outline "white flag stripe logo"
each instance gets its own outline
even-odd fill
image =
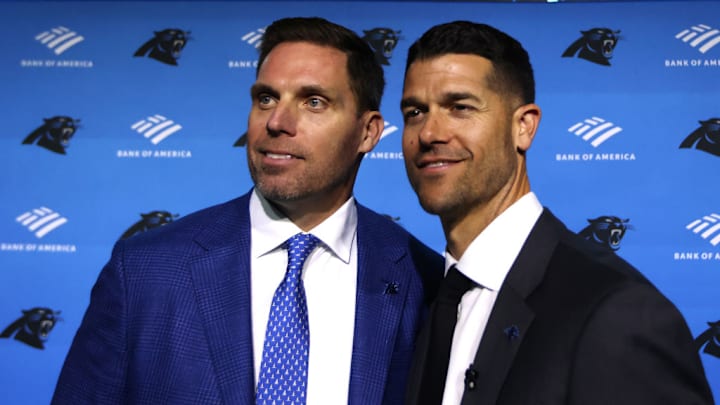
[[[683,30],[675,36],[677,38],[697,49],[704,54],[719,43],[720,43],[720,31],[704,24],[699,24],[687,29]]]
[[[577,123],[569,128],[567,131],[573,133],[577,136],[582,136],[582,140],[589,141],[592,139],[591,146],[597,147],[613,136],[622,131],[621,127],[615,125],[611,122],[607,122],[603,119],[598,117],[593,117]]]
[[[83,41],[85,38],[67,28],[62,26],[40,33],[34,38],[44,44],[56,54],[59,55],[78,43]]]
[[[384,129],[382,133],[380,138],[381,140],[385,137],[397,131],[398,127],[394,125],[387,121],[384,121]]]
[[[30,231],[35,233],[36,237],[41,238],[43,237],[55,229],[68,222],[68,220],[50,209],[45,207],[40,207],[42,208],[34,209],[21,215],[16,218],[16,221],[19,222]]]
[[[43,225],[47,223],[60,217],[60,215],[56,213],[52,213],[52,214],[46,216],[39,219],[33,223],[28,228],[29,230],[34,231],[36,230]]]
[[[261,45],[262,41],[261,41],[263,37],[265,32],[265,28],[261,28],[254,31],[252,31],[244,35],[242,38],[243,41],[251,45],[254,45],[256,49]]]
[[[720,245],[720,215],[715,213],[714,213],[694,221],[687,225],[686,228],[696,234],[700,234],[701,238],[708,240],[714,246]],[[713,233],[717,236],[712,237]]]
[[[138,132],[142,133],[147,129],[149,128],[154,124],[150,123],[146,123],[143,121],[141,121],[130,127]]]
[[[161,115],[157,114],[134,123],[130,128],[141,134],[146,138],[150,139],[152,143],[156,145],[174,133],[182,129],[181,125],[177,124],[173,121]]]

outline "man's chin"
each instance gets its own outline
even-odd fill
[[[427,213],[435,215],[442,215],[443,212],[445,212],[445,204],[444,204],[436,199],[424,199],[420,198],[420,205]]]
[[[269,201],[277,203],[297,201],[303,198],[303,195],[297,192],[290,190],[286,187],[272,186],[263,185],[259,183],[255,185],[255,186],[259,192],[263,197]]]

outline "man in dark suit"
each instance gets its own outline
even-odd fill
[[[567,229],[531,192],[526,167],[526,156],[538,127],[542,112],[534,102],[534,78],[527,53],[516,40],[490,26],[460,20],[431,28],[409,49],[401,107],[404,117],[403,149],[408,177],[424,209],[439,216],[447,239],[446,274],[428,320],[419,337],[408,386],[407,404],[545,404],[602,405],[613,404],[711,404],[712,396],[686,323],[676,308],[635,269],[608,249],[597,248]]]
[[[384,125],[379,107],[384,85],[383,72],[368,45],[350,30],[319,18],[280,19],[267,28],[262,44],[248,125],[247,158],[255,189],[240,198],[196,212],[170,224],[117,243],[92,292],[90,305],[66,359],[53,399],[53,404],[232,404],[291,403],[303,403],[401,404],[418,326],[442,276],[442,258],[391,221],[356,203],[351,193],[362,157],[377,144]]]

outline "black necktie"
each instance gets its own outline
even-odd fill
[[[430,317],[430,338],[419,398],[421,404],[434,405],[441,404],[443,396],[454,330],[457,319],[458,305],[464,293],[474,287],[477,284],[465,276],[453,265],[442,282]]]

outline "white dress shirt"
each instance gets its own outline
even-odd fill
[[[534,194],[530,192],[514,203],[489,224],[472,242],[459,260],[454,258],[446,251],[446,272],[453,264],[457,265],[458,270],[479,285],[465,293],[458,307],[458,318],[454,333],[442,405],[460,405],[464,389],[465,372],[473,362],[492,309],[503,282],[529,234],[542,212],[543,208]]]
[[[322,240],[306,260],[302,276],[306,292],[310,335],[310,344],[308,368],[307,404],[334,404],[347,403],[348,399],[354,328],[357,279],[357,210],[353,197],[328,218],[309,232]],[[255,190],[250,200],[251,242],[251,297],[255,380],[257,384],[262,358],[262,352],[273,295],[284,277],[287,265],[287,250],[282,248],[282,244],[290,237],[303,231],[274,208]]]

